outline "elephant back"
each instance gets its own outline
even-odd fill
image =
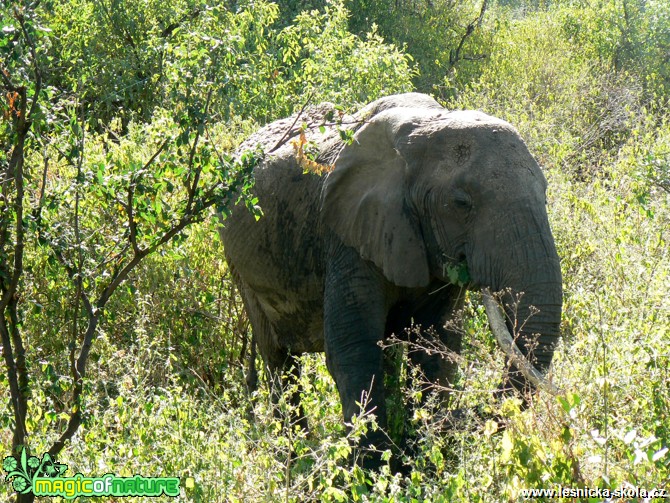
[[[338,131],[332,126],[338,121],[346,126],[355,122],[351,116],[344,115],[340,117],[335,105],[329,102],[324,102],[317,105],[310,106],[286,118],[275,121],[264,126],[242,143],[236,152],[240,155],[246,151],[260,147],[267,156],[283,157],[288,154],[296,152],[295,141],[300,139],[301,132],[305,141],[319,146],[319,151],[331,150],[327,146],[337,147],[339,136]],[[322,126],[326,126],[323,133]]]
[[[345,114],[332,103],[326,102],[306,107],[289,117],[275,121],[264,126],[242,143],[237,151],[238,156],[246,151],[260,147],[266,155],[273,155],[279,158],[297,153],[296,142],[303,133],[303,141],[319,148],[314,160],[325,166],[333,164],[345,145],[342,139],[342,132],[348,130],[355,132],[377,115],[393,108],[444,109],[438,102],[428,95],[417,93],[406,93],[383,97],[367,105],[352,115]]]

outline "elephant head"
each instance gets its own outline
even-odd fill
[[[515,129],[504,121],[473,111],[448,111],[434,107],[397,107],[380,111],[357,130],[352,143],[343,147],[335,163],[335,168],[325,181],[322,194],[323,221],[344,244],[355,249],[361,257],[375,264],[392,284],[411,289],[425,287],[437,279],[449,284],[448,268],[466,263],[470,286],[508,292],[502,298],[508,330],[515,334],[521,353],[542,372],[547,372],[558,339],[562,300],[561,271],[545,207],[547,183],[538,165]],[[534,380],[525,372],[517,373],[519,360],[512,356],[508,384],[521,389]]]

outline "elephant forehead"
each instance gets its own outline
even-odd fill
[[[543,193],[546,188],[546,181],[540,168],[525,144],[516,131],[506,123],[491,117],[492,120],[469,127],[465,121],[458,121],[460,128],[446,127],[429,134],[417,130],[415,137],[409,138],[406,146],[402,149],[408,162],[409,184],[426,182],[432,184],[456,186],[477,191],[484,190],[480,187],[492,189],[497,193],[521,192],[528,191],[539,194]]]
[[[525,144],[514,128],[506,122],[475,112],[466,114],[481,115],[486,121],[476,121],[456,119],[446,117],[439,121],[424,124],[398,143],[399,148],[407,158],[421,158],[428,166],[443,165],[452,169],[459,166],[461,170],[476,169],[488,169],[498,166],[520,163],[528,165],[533,164],[532,157]]]
[[[464,139],[469,139],[474,143],[485,141],[497,140],[506,137],[519,138],[518,132],[512,125],[505,121],[489,115],[476,111],[467,110],[465,111],[456,111],[445,114],[439,120],[432,123],[427,123],[423,129],[422,134],[438,133],[442,132],[455,138]]]
[[[497,155],[508,150],[517,150],[527,156],[525,145],[515,128],[505,121],[496,118],[476,111],[460,111],[441,114],[437,116],[424,119],[406,136],[399,135],[396,145],[410,156],[416,156],[422,151],[443,158],[455,158],[460,164],[468,160],[471,152],[477,151],[481,154],[489,153]]]
[[[514,129],[510,124],[503,120],[476,110],[458,110],[446,113],[444,118],[450,122],[450,127],[455,129],[464,128],[476,128],[501,127],[499,128],[514,130]]]

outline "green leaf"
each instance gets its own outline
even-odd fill
[[[467,285],[470,280],[470,275],[467,266],[467,262],[462,262],[457,264],[448,264],[450,263],[444,265],[444,272],[448,279],[451,284],[463,287]]]
[[[623,438],[623,442],[628,445],[632,443],[635,439],[637,436],[637,432],[635,429],[631,429]]]
[[[342,490],[338,488],[332,486],[327,488],[323,493],[322,498],[326,501],[331,501],[344,502],[347,498],[347,494]]]
[[[566,398],[562,396],[557,396],[557,400],[563,409],[566,413],[569,413],[572,408],[571,404],[569,402]]]

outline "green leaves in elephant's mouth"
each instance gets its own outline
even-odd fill
[[[448,262],[443,265],[443,276],[448,279],[451,284],[461,287],[468,285],[471,279],[467,264],[464,260],[457,263],[450,263]]]

